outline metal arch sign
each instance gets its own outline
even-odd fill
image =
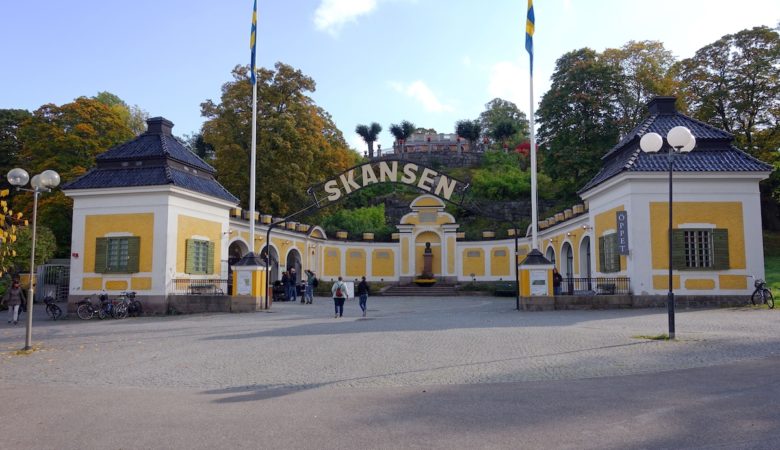
[[[308,192],[313,198],[318,208],[324,208],[359,190],[376,184],[387,183],[403,184],[414,188],[460,206],[470,185],[429,167],[417,163],[394,159],[389,159],[376,162],[370,162],[355,166],[346,170],[328,181],[309,187]]]

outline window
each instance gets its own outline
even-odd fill
[[[617,233],[613,233],[599,238],[599,245],[600,271],[604,273],[618,272],[621,270],[620,257],[618,250],[618,244]]]
[[[140,238],[133,236],[126,237],[116,237],[96,238],[95,263],[94,273],[134,273],[139,271],[139,260]]]
[[[194,274],[209,274],[214,273],[213,267],[214,255],[214,243],[209,241],[196,239],[187,239],[186,244],[185,273]]]
[[[673,268],[681,270],[725,270],[729,268],[728,240],[728,229],[679,229],[673,231]]]

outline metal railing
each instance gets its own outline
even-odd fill
[[[177,295],[227,295],[229,280],[227,279],[173,279],[172,281],[173,289],[172,294]]]
[[[630,278],[626,277],[587,277],[583,278],[571,277],[567,277],[562,279],[561,288],[561,295],[623,295],[631,293],[630,286]]]

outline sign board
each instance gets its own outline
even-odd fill
[[[251,295],[252,271],[237,271],[233,273],[236,277],[237,293],[239,295]]]
[[[366,163],[348,169],[334,178],[318,185],[310,187],[308,192],[314,199],[319,208],[323,208],[360,189],[379,183],[398,183],[413,186],[424,192],[431,194],[454,203],[460,203],[469,185],[463,182],[438,171],[412,162],[399,160],[382,160],[384,161]]]
[[[617,235],[618,255],[628,255],[629,253],[628,221],[627,216],[627,211],[616,211],[617,223]]]
[[[549,295],[548,284],[547,286],[548,278],[548,269],[532,269],[529,274],[530,282],[530,296],[545,296]]]

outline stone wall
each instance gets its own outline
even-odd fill
[[[528,311],[575,310],[592,309],[660,308],[666,308],[667,295],[596,295],[592,296],[555,296],[521,297],[521,309]],[[749,296],[701,296],[681,295],[675,297],[675,303],[676,309],[717,308],[746,306],[749,302]]]
[[[479,165],[483,157],[483,153],[469,153],[465,152],[460,154],[450,151],[434,151],[430,152],[415,152],[399,154],[389,153],[373,159],[372,161],[376,161],[388,159],[399,159],[425,165],[435,169],[445,167],[471,167]]]

